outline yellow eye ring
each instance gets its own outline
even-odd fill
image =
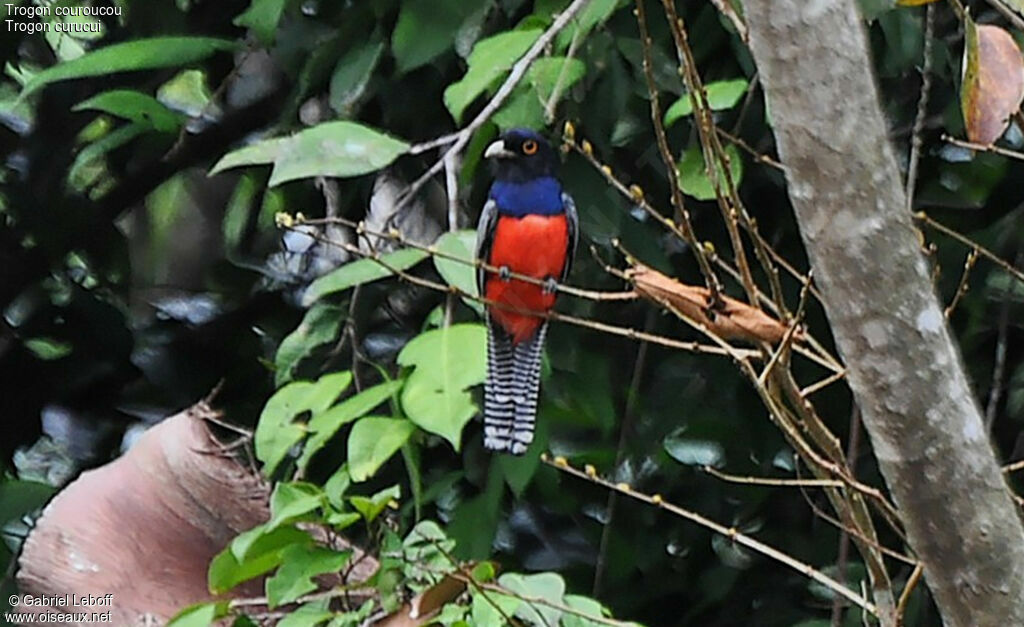
[[[537,153],[539,147],[537,142],[533,140],[525,140],[522,145],[522,150],[524,154],[528,155],[532,155]]]

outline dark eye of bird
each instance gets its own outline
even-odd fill
[[[536,153],[538,149],[538,145],[536,141],[532,140],[526,140],[522,145],[522,150],[524,154],[528,155],[532,155]]]

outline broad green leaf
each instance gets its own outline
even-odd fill
[[[545,117],[544,107],[534,88],[529,85],[521,84],[515,88],[504,105],[492,116],[491,121],[496,124],[502,129],[521,128],[539,128],[544,125]]]
[[[517,60],[525,53],[541,34],[540,29],[505,32],[476,43],[468,59],[469,68],[461,80],[448,86],[444,93],[444,102],[456,121],[461,122],[465,108],[493,84],[492,83],[510,69]]]
[[[237,26],[250,28],[262,43],[268,46],[274,42],[274,38],[278,23],[288,0],[251,0],[250,5],[246,11],[236,17],[233,22]]]
[[[235,150],[227,154],[219,160],[209,172],[210,177],[224,170],[242,166],[272,164],[280,153],[284,150],[284,146],[291,138],[270,138]]]
[[[294,418],[305,412],[315,413],[327,408],[351,383],[351,373],[347,372],[333,373],[320,378],[317,382],[301,381],[292,382],[279,390],[269,399],[262,412],[254,436],[254,444],[257,457],[264,465],[264,473],[268,476],[272,474],[291,448],[303,439],[306,431],[304,426],[293,422]]]
[[[586,64],[578,59],[565,57],[545,57],[535,60],[527,74],[528,81],[535,87],[537,95],[542,101],[547,102],[557,87],[560,91],[558,95],[562,96],[586,74]]]
[[[276,573],[266,581],[267,606],[272,609],[281,605],[292,602],[307,593],[314,591],[318,587],[311,578],[324,574],[340,571],[348,562],[352,552],[348,551],[339,552],[325,547],[306,545],[291,545],[283,551],[281,564]]]
[[[272,530],[284,525],[303,519],[311,512],[325,505],[326,497],[322,489],[312,483],[296,482],[282,482],[275,485],[271,498],[271,519],[265,524],[268,530]]]
[[[557,605],[563,604],[563,598],[565,591],[565,583],[561,576],[554,573],[543,573],[532,575],[523,575],[516,573],[506,573],[499,578],[499,584],[511,591],[525,597],[543,598]],[[516,609],[516,616],[535,624],[557,625],[561,619],[562,611],[549,606],[536,603],[525,602]]]
[[[303,296],[303,303],[307,306],[326,295],[346,290],[355,286],[392,276],[392,269],[400,272],[409,269],[427,257],[428,253],[420,249],[404,248],[380,256],[380,261],[370,258],[360,259],[346,264],[314,281],[306,290]]]
[[[568,49],[573,39],[576,38],[578,47],[594,27],[606,21],[618,6],[618,0],[591,0],[556,38],[554,47],[560,52]]]
[[[0,481],[0,523],[20,517],[44,506],[57,490],[51,486],[41,482],[21,480]]]
[[[462,559],[471,560],[485,559],[492,555],[494,541],[501,516],[501,501],[505,492],[502,474],[498,469],[497,456],[492,456],[487,472],[487,485],[483,492],[458,504],[446,529],[448,536],[455,540],[456,544],[455,554]]]
[[[472,296],[477,296],[476,269],[474,265],[439,256],[434,256],[433,261],[438,272],[447,283]],[[471,262],[475,259],[476,235],[475,231],[466,229],[454,232],[447,232],[438,239],[434,245],[437,250],[458,259]],[[465,304],[482,314],[482,306],[478,301],[468,298],[463,298]]]
[[[300,606],[286,615],[277,623],[277,627],[314,627],[323,623],[334,616],[335,612],[328,610],[330,599],[324,599],[307,603]]]
[[[23,346],[34,354],[40,359],[46,361],[51,361],[60,359],[70,354],[73,350],[73,346],[71,343],[62,341],[49,337],[34,337],[23,340]]]
[[[341,510],[344,506],[343,498],[351,484],[351,478],[348,471],[348,465],[344,462],[331,476],[324,485],[324,492],[330,504],[335,508]]]
[[[227,615],[229,606],[228,601],[220,601],[195,604],[184,609],[177,614],[167,623],[167,627],[208,627],[218,619]]]
[[[100,93],[74,106],[72,111],[97,110],[141,124],[150,124],[156,131],[167,132],[175,131],[183,121],[183,116],[173,112],[155,98],[141,92],[130,90],[113,90]]]
[[[75,188],[82,189],[92,184],[95,180],[97,164],[104,163],[99,160],[109,152],[123,146],[150,129],[150,125],[132,122],[121,126],[85,147],[77,154],[73,163],[68,172],[68,181]]]
[[[482,593],[474,589],[470,606],[472,625],[502,625],[507,624],[502,614],[512,617],[523,602],[514,596],[490,591]]]
[[[234,41],[207,37],[156,37],[125,42],[99,48],[76,59],[55,65],[38,73],[27,82],[21,94],[21,99],[54,82],[85,77],[106,75],[117,72],[165,68],[189,64],[203,59],[219,51],[233,51],[238,47]]]
[[[356,123],[345,121],[336,121],[318,125],[294,135],[276,160],[269,184],[273,186],[292,180],[316,176],[351,177],[375,171],[388,165],[409,148],[409,144],[375,130]]]
[[[699,200],[712,200],[716,198],[714,189],[705,170],[705,164],[702,151],[699,145],[694,144],[684,153],[678,164],[680,186],[685,193]],[[738,187],[742,179],[743,171],[742,159],[737,149],[731,144],[725,147],[725,152],[729,159],[732,181]],[[716,166],[718,170],[718,181],[723,193],[726,193],[726,182],[721,166]]]
[[[385,48],[385,44],[381,39],[378,33],[371,40],[350,50],[339,60],[330,80],[329,91],[329,102],[333,110],[344,116],[349,116],[352,112],[352,108],[362,97]]]
[[[358,123],[347,121],[335,121],[319,124],[287,137],[267,139],[227,154],[211,169],[210,176],[233,167],[274,163],[269,185],[274,186],[293,180],[318,176],[349,177],[376,171],[388,165],[409,148],[409,144]]]
[[[375,493],[372,497],[358,496],[353,496],[348,499],[350,503],[364,518],[367,522],[371,522],[393,501],[397,500],[400,496],[400,486],[395,485]]]
[[[462,428],[478,411],[467,388],[484,382],[486,375],[486,331],[482,324],[458,324],[450,327],[428,331],[416,337],[405,346],[398,356],[398,364],[415,368],[408,378],[402,393],[402,404],[406,414],[418,427],[444,437],[459,451]]]
[[[492,118],[495,123],[504,129],[516,127],[539,128],[545,125],[546,118],[546,107],[557,86],[558,90],[557,94],[559,101],[572,86],[582,78],[585,72],[585,64],[579,60],[562,57],[546,57],[535,61],[528,72],[526,81],[515,89],[507,102]]]
[[[409,420],[393,418],[365,417],[358,421],[353,427],[348,440],[348,454],[347,458],[351,477],[354,482],[361,482],[373,476],[383,463],[396,453],[415,431],[415,426]]]
[[[308,424],[308,431],[312,434],[305,445],[302,455],[297,463],[299,468],[305,468],[313,455],[321,449],[337,432],[342,426],[363,416],[390,398],[400,390],[404,382],[400,380],[385,382],[367,389],[323,411],[313,415]]]
[[[591,598],[578,595],[566,595],[564,598],[565,605],[597,619],[606,618],[609,616],[609,612],[597,601]],[[562,618],[562,627],[599,627],[605,623],[599,622],[595,620],[590,620],[581,616],[568,613],[565,613]]]
[[[668,436],[664,442],[664,448],[675,460],[685,465],[721,467],[725,462],[725,452],[721,444],[713,440],[700,438],[691,438],[685,437],[681,434]]]
[[[299,363],[316,349],[335,340],[345,316],[345,309],[329,303],[316,303],[307,311],[299,325],[281,341],[275,356],[275,385],[281,386],[290,380],[295,369]]]
[[[240,535],[227,547],[215,556],[210,564],[208,572],[208,586],[210,591],[216,594],[222,593],[245,581],[255,578],[275,568],[280,562],[284,548],[294,544],[311,542],[310,535],[293,527],[283,527],[268,532],[265,525],[261,525]]]
[[[199,117],[205,113],[214,113],[218,111],[217,105],[211,101],[212,95],[206,81],[206,75],[203,70],[191,69],[182,71],[159,87],[156,94],[156,99],[173,111],[179,111],[191,117]]]
[[[747,91],[748,81],[743,78],[708,83],[705,87],[709,106],[713,111],[726,110],[735,106]],[[693,111],[691,99],[689,94],[685,94],[671,105],[664,115],[664,126],[669,127],[681,118],[690,115]]]
[[[474,3],[461,0],[405,0],[402,4],[400,13],[392,35],[392,52],[395,58],[398,72],[403,73],[429,63],[446,50],[453,46],[456,34],[462,24],[475,8]]]

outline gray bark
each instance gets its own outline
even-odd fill
[[[903,518],[911,547],[924,564],[925,576],[946,625],[970,627],[1024,625],[1024,530],[998,465],[933,288],[901,186],[900,171],[887,137],[887,126],[879,106],[864,30],[854,0],[748,0],[745,4],[753,52],[768,99],[780,155],[786,167],[789,193],[841,356],[848,367],[848,381],[863,416],[879,465]]]

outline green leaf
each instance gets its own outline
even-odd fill
[[[354,106],[362,97],[385,48],[385,43],[381,40],[380,35],[375,33],[374,37],[368,42],[349,51],[339,60],[330,80],[329,89],[329,102],[333,110],[344,116],[350,115]]]
[[[288,546],[299,543],[308,543],[312,541],[308,534],[293,527],[283,527],[271,530],[264,524],[245,532],[237,537],[211,561],[208,572],[208,587],[211,592],[217,594],[225,592],[237,585],[270,571],[280,563],[283,550]]]
[[[528,81],[535,87],[537,96],[546,103],[550,99],[557,86],[562,96],[586,74],[586,64],[579,59],[564,57],[545,57],[534,61],[527,75]]]
[[[40,359],[46,361],[51,361],[60,359],[72,353],[74,347],[71,343],[62,341],[49,337],[36,337],[23,340],[23,346],[34,354]]]
[[[101,93],[74,106],[72,111],[97,110],[138,123],[151,125],[155,130],[163,132],[171,132],[177,130],[185,117],[173,112],[155,98],[147,94],[131,90],[112,90]]]
[[[373,521],[393,500],[397,500],[400,496],[400,488],[397,484],[378,492],[371,497],[359,496],[353,496],[348,499],[350,503],[364,518],[368,523]]]
[[[545,124],[546,116],[545,108],[557,85],[559,100],[563,97],[573,85],[585,75],[586,66],[581,60],[562,57],[546,57],[535,61],[528,72],[526,82],[515,89],[507,102],[493,117],[493,121],[504,129],[516,127],[539,128]]]
[[[297,463],[299,468],[305,468],[313,455],[321,449],[337,432],[343,425],[363,416],[390,398],[402,388],[403,380],[385,382],[367,389],[340,403],[313,416],[308,424],[308,431],[312,434],[306,444],[302,455]]]
[[[334,616],[336,614],[329,610],[329,599],[324,599],[307,603],[300,606],[286,615],[277,623],[277,627],[314,627],[321,624]]]
[[[456,34],[462,24],[475,8],[474,3],[461,0],[404,0],[392,36],[392,52],[395,58],[398,72],[403,73],[429,63],[439,55],[453,46]]]
[[[569,47],[574,36],[577,40],[577,46],[588,35],[593,28],[607,20],[617,7],[618,0],[591,0],[556,38],[555,43],[556,50],[563,51]]]
[[[420,249],[404,248],[380,256],[380,260],[365,258],[350,262],[316,280],[308,287],[303,296],[303,303],[307,306],[326,295],[346,290],[354,286],[363,284],[391,276],[394,269],[400,272],[409,269],[427,257],[428,253]]]
[[[725,451],[721,444],[713,440],[700,438],[687,438],[680,434],[667,437],[664,442],[664,448],[675,460],[685,465],[721,467],[725,462]]]
[[[378,170],[388,165],[408,150],[409,144],[373,129],[351,121],[333,121],[317,125],[287,137],[267,139],[227,154],[211,169],[210,175],[238,166],[274,163],[269,185],[274,186],[293,180],[318,176],[341,177],[357,176]]]
[[[314,350],[335,340],[345,316],[345,309],[329,303],[317,303],[307,311],[298,327],[282,340],[275,356],[275,385],[281,386],[290,380],[295,369],[302,360],[311,354]]]
[[[716,198],[714,189],[705,171],[705,163],[700,145],[693,145],[685,152],[678,164],[680,186],[685,193],[699,200],[712,200]],[[742,179],[743,171],[742,159],[737,149],[731,144],[725,147],[725,152],[729,159],[731,176],[734,183],[738,188]],[[726,193],[726,182],[722,168],[716,164],[718,172],[718,181],[723,193]]]
[[[57,490],[51,486],[41,482],[21,480],[9,480],[0,482],[0,523],[18,518],[43,507]]]
[[[176,75],[158,88],[156,96],[157,100],[174,111],[180,111],[191,117],[199,117],[206,113],[214,113],[218,111],[216,103],[211,102],[212,96],[206,81],[206,74],[201,70],[192,69],[181,71]]]
[[[578,595],[566,595],[564,598],[565,605],[569,607],[596,618],[606,618],[610,613],[597,601],[590,598]],[[564,613],[562,620],[561,627],[600,627],[603,623],[588,619],[578,615]]]
[[[71,185],[78,188],[84,187],[93,182],[89,177],[88,168],[96,165],[99,159],[111,151],[119,148],[150,129],[148,124],[133,123],[123,125],[82,149],[76,156],[74,161],[68,172],[68,179]]]
[[[167,627],[207,627],[212,624],[219,618],[227,616],[229,605],[227,601],[219,601],[194,604],[184,609],[177,614],[167,623]]]
[[[447,283],[474,297],[478,295],[476,280],[476,266],[438,256],[434,256],[433,261],[438,272]],[[475,230],[466,230],[448,232],[443,235],[435,242],[434,246],[438,251],[456,258],[472,262],[475,258],[476,236]],[[463,298],[464,303],[482,314],[482,306],[478,301],[467,298]]]
[[[351,483],[351,479],[348,470],[348,465],[344,462],[331,476],[324,485],[323,489],[329,503],[334,507],[340,510],[344,507],[343,498]]]
[[[189,64],[203,59],[219,51],[231,51],[237,49],[237,44],[231,40],[203,37],[157,37],[115,44],[94,50],[76,59],[55,65],[38,73],[27,82],[21,94],[22,99],[53,82],[86,77],[107,75],[117,72],[165,68]]]
[[[563,603],[562,598],[565,592],[565,583],[561,576],[554,573],[543,573],[532,575],[523,575],[515,573],[506,573],[499,578],[499,584],[511,591],[525,597],[543,598],[559,605]],[[550,606],[525,602],[516,609],[516,616],[538,625],[557,625],[561,619],[562,612]]]
[[[291,545],[284,550],[281,564],[277,571],[266,583],[266,592],[269,609],[273,609],[281,605],[292,602],[307,593],[314,591],[318,587],[311,578],[324,574],[340,571],[348,562],[352,552],[348,551],[339,552],[324,547],[307,545]]]
[[[735,106],[747,91],[748,81],[743,78],[708,83],[705,87],[709,105],[712,111],[726,110]],[[664,127],[669,127],[679,119],[689,115],[693,112],[692,103],[689,94],[685,94],[671,105],[664,115]]]
[[[532,29],[506,32],[477,42],[468,59],[469,68],[461,80],[448,86],[444,93],[444,102],[456,121],[461,123],[462,115],[468,105],[490,87],[492,83],[510,69],[515,62],[525,53],[541,34],[541,29]]]
[[[303,438],[306,431],[304,426],[292,422],[295,417],[307,411],[315,413],[327,408],[351,383],[352,377],[349,371],[327,374],[316,382],[302,381],[293,382],[278,390],[268,401],[261,414],[254,436],[254,442],[257,458],[264,463],[264,473],[269,476],[274,472],[289,450]]]
[[[481,324],[458,324],[450,327],[428,331],[416,337],[405,346],[398,356],[398,364],[415,368],[408,378],[402,393],[402,404],[406,414],[417,426],[448,439],[455,449],[459,451],[462,428],[478,411],[467,388],[483,383],[486,376],[486,330]]]
[[[369,417],[360,420],[354,425],[348,440],[348,461],[351,479],[355,482],[361,482],[373,476],[383,463],[396,453],[409,438],[415,430],[414,424],[404,419]]]
[[[520,84],[513,91],[504,105],[490,119],[502,129],[520,128],[540,128],[544,125],[545,117],[544,107],[534,88],[529,85]]]
[[[321,507],[325,504],[326,497],[322,489],[315,485],[310,483],[294,481],[296,482],[282,482],[275,485],[271,498],[271,518],[265,525],[269,531],[288,524],[305,519],[307,514]]]
[[[290,544],[300,542],[306,542],[310,540],[308,534],[292,526],[279,526],[272,529],[267,522],[241,533],[233,539],[229,546],[230,551],[239,563],[243,562],[248,558],[278,549]]]
[[[492,553],[494,540],[499,522],[502,497],[504,493],[504,483],[502,475],[498,468],[497,456],[493,456],[487,471],[487,484],[483,492],[458,504],[452,516],[453,520],[447,526],[448,535],[456,541],[455,553],[459,558],[470,560],[487,559]]]
[[[288,0],[252,0],[248,9],[234,19],[233,24],[237,26],[251,29],[260,41],[265,45],[270,46],[273,42],[278,23]]]
[[[474,589],[470,608],[473,625],[507,625],[503,615],[512,616],[523,602],[514,596],[490,591],[483,593]],[[495,604],[501,609],[500,613]]]

